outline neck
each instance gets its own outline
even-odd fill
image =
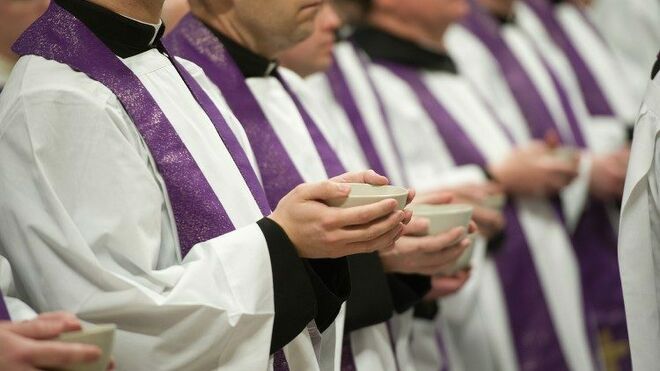
[[[123,1],[103,0],[85,0],[104,7],[114,12],[122,15],[145,23],[158,24],[160,21],[164,0],[127,0]]]
[[[487,10],[496,15],[505,18],[509,17],[513,15],[514,0],[480,0],[481,5],[483,5]]]
[[[273,47],[268,38],[254,34],[247,28],[235,19],[234,13],[230,10],[223,13],[218,13],[212,12],[207,9],[193,6],[190,11],[204,23],[215,30],[225,35],[244,47],[261,56],[272,60],[276,59],[281,50]]]
[[[375,12],[368,17],[368,23],[383,30],[387,31],[394,35],[414,42],[432,50],[445,51],[444,40],[444,35],[450,24],[435,24],[432,30],[425,27],[417,22],[407,22],[393,15]]]

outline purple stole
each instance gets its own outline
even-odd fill
[[[622,291],[619,273],[617,251],[617,238],[613,229],[609,224],[606,207],[601,201],[589,199],[575,231],[571,237],[580,268],[582,287],[587,325],[594,337],[593,332],[598,331],[606,358],[610,359],[624,370],[631,370],[630,353],[616,350],[609,354],[613,347],[620,347],[627,343],[627,331]],[[482,41],[496,58],[506,80],[521,108],[534,138],[541,139],[547,130],[556,130],[557,124],[547,115],[549,111],[527,73],[500,35],[498,26],[492,18],[473,5],[473,11],[464,24],[471,31]],[[570,107],[568,98],[550,69],[546,67],[557,88],[570,123],[575,138],[564,138],[564,142],[573,141],[578,147],[585,148],[586,144],[579,127],[574,123],[575,115]]]
[[[257,161],[270,206],[275,207],[281,198],[298,185],[305,183],[248,86],[240,70],[217,37],[200,21],[192,15],[188,13],[175,29],[166,39],[165,44],[178,56],[193,61],[201,67],[209,78],[221,91],[229,106],[239,120],[246,132]],[[290,89],[284,80],[278,74],[278,78],[295,103],[315,144],[329,178],[343,173],[343,167],[332,149],[297,97]]]
[[[287,152],[246,83],[243,75],[223,45],[207,26],[189,13],[183,18],[175,29],[165,40],[165,44],[175,55],[192,61],[201,67],[212,82],[220,89],[230,108],[239,120],[246,132],[257,161],[268,201],[274,209],[282,197],[304,181]],[[277,77],[296,105],[318,151],[328,176],[333,177],[344,172],[342,164],[320,131],[295,94],[278,73]],[[279,371],[289,371],[289,366],[283,351],[279,350],[274,355],[274,370]]]
[[[574,70],[587,106],[591,114],[595,115],[612,116],[615,114],[591,70],[581,56],[561,25],[555,17],[553,7],[548,0],[526,0],[526,4],[534,11],[541,21],[554,42],[561,48],[568,59]]]
[[[533,260],[513,203],[509,202],[504,211],[507,222],[505,232],[506,238],[503,247],[496,257],[497,267],[504,289],[510,323],[519,363],[535,370],[567,370],[568,368],[544,298],[542,286],[535,270]],[[486,160],[481,152],[451,115],[436,98],[423,81],[419,71],[393,63],[382,63],[388,69],[408,84],[415,93],[419,102],[433,121],[438,133],[442,138],[457,165],[477,164],[482,167],[486,165]]]
[[[370,167],[379,174],[386,175],[385,168],[381,160],[367,127],[366,121],[360,111],[344,74],[335,58],[330,69],[326,73],[334,97],[344,110],[350,121]]]
[[[18,55],[36,55],[65,64],[109,88],[117,97],[133,121],[148,147],[165,182],[175,219],[182,257],[196,244],[235,230],[233,224],[199,167],[154,99],[136,76],[80,21],[52,1],[47,11],[19,38],[13,49]],[[266,214],[269,209],[247,157],[220,113],[200,87],[182,66],[177,65],[178,70],[198,102],[209,116],[247,182],[262,211]]]
[[[1,290],[0,291],[0,321],[7,321],[11,320],[8,309],[5,302],[4,297]]]

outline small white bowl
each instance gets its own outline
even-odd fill
[[[403,210],[406,205],[409,191],[406,188],[388,185],[384,186],[376,186],[360,183],[350,183],[351,190],[349,196],[345,198],[334,199],[326,201],[328,206],[343,208],[347,208],[372,204],[387,199],[395,199],[398,203],[398,209]]]
[[[491,209],[500,211],[503,210],[506,204],[507,200],[507,198],[505,194],[499,194],[495,195],[489,196],[483,201],[482,206],[483,206]]]
[[[112,324],[104,324],[100,325],[91,325],[87,326],[81,331],[64,333],[59,336],[57,340],[68,343],[79,343],[97,346],[102,350],[102,355],[96,362],[83,364],[78,364],[62,369],[62,371],[103,371],[107,370],[113,350],[116,325]]]
[[[447,232],[456,227],[463,227],[467,228],[471,219],[474,207],[467,204],[450,204],[440,205],[418,204],[412,204],[407,208],[413,212],[413,217],[422,217],[429,220],[429,227],[428,234],[433,235]]]
[[[563,146],[557,148],[552,151],[552,155],[553,157],[562,161],[569,162],[573,162],[574,158],[578,155],[579,150],[573,147]]]

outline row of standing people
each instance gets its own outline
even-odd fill
[[[108,9],[82,9],[60,0],[17,44],[17,52],[39,55],[68,65],[110,88],[139,130],[119,121],[122,140],[138,146],[138,158],[147,159],[161,188],[167,190],[180,245],[187,230],[179,221],[171,189],[177,186],[155,148],[148,136],[128,96],[84,63],[30,45],[36,33],[62,14],[62,7],[80,20],[131,68],[171,121],[181,113],[168,100],[166,78],[153,76],[160,68],[178,72],[200,106],[211,103],[224,115],[239,119],[222,140],[234,133],[256,175],[240,173],[253,196],[274,209],[298,183],[323,180],[350,170],[375,169],[393,182],[417,188],[423,201],[445,200],[444,192],[452,192],[457,200],[477,204],[475,218],[483,231],[468,284],[452,297],[468,277],[464,271],[451,278],[435,274],[465,246],[459,244],[447,258],[451,236],[424,239],[408,236],[398,239],[392,251],[349,257],[348,262],[309,261],[307,278],[327,274],[311,284],[319,307],[308,325],[304,318],[277,323],[277,313],[287,313],[286,304],[275,298],[273,340],[277,337],[284,352],[270,342],[271,366],[276,369],[438,369],[442,363],[454,369],[572,369],[631,368],[625,350],[625,319],[616,263],[616,243],[605,201],[616,201],[626,164],[624,123],[632,119],[630,105],[618,111],[621,100],[608,94],[621,91],[597,80],[600,97],[587,97],[593,90],[577,71],[585,62],[569,48],[584,47],[584,39],[566,40],[566,36],[593,35],[581,12],[571,4],[550,5],[543,1],[474,3],[470,15],[463,1],[423,2],[416,5],[386,2],[337,1],[337,6],[357,6],[357,27],[331,51],[332,36],[339,23],[329,7],[316,16],[315,35],[283,54],[276,43],[260,45],[258,40],[240,38],[223,28],[223,12],[204,1],[192,2],[193,10],[165,40],[164,46],[137,62],[139,53],[122,57],[121,41],[109,36],[87,14]],[[187,366],[204,370],[214,364],[241,369],[260,364],[259,356],[245,361],[242,350],[271,337],[263,328],[258,337],[238,321],[232,347],[221,352],[220,339],[194,340],[175,355],[166,353],[180,336],[189,340],[197,323],[211,325],[218,313],[184,313],[192,328],[176,323],[150,341],[139,339],[150,324],[133,324],[156,304],[162,317],[153,320],[180,322],[156,296],[145,295],[143,305],[126,306],[121,317],[115,313],[125,302],[121,297],[98,297],[122,290],[108,277],[85,278],[100,290],[84,293],[85,299],[35,298],[42,277],[27,273],[42,267],[35,251],[35,262],[26,262],[15,249],[3,246],[16,266],[25,297],[40,310],[65,308],[93,322],[111,321],[120,324],[118,364],[129,369],[147,365],[169,370]],[[155,248],[156,257],[105,247],[109,226],[127,218],[126,205],[111,205],[122,212],[106,225],[62,230],[67,235],[82,232],[101,262],[111,274],[125,280],[148,265],[174,267],[177,259]],[[85,160],[63,175],[45,166],[46,183],[61,191],[76,225],[95,208],[117,199],[90,201],[118,186],[104,179],[92,179],[95,189],[82,200],[67,193],[94,152],[86,152]],[[232,207],[230,187],[210,172],[200,140],[172,122],[184,142],[207,179],[214,178],[223,189],[222,206]],[[140,290],[176,291],[177,276],[160,273],[140,279]],[[509,196],[504,231],[500,215],[479,205],[483,198],[502,189]],[[547,156],[560,143],[581,148],[581,159],[573,158],[567,164]],[[271,252],[275,297],[283,290],[300,295],[307,287],[279,287]],[[73,273],[83,268],[62,251],[57,258]],[[150,197],[145,185],[131,189],[129,202]],[[230,282],[234,296],[256,303],[266,292],[256,292],[249,298]],[[564,14],[584,34],[566,32],[560,23]],[[252,32],[286,33],[282,27],[265,23]],[[303,77],[330,68],[305,80],[272,62],[271,54]],[[266,191],[257,197],[249,178],[256,176]],[[106,171],[112,179],[138,179],[142,176]],[[136,344],[153,353],[140,360],[135,358]],[[37,137],[30,137],[29,146],[51,151]],[[68,145],[75,149],[95,138],[83,137]],[[547,31],[546,38],[533,38],[535,26]],[[185,60],[163,60],[164,50]],[[7,103],[7,117],[21,113]],[[343,281],[343,287],[328,288],[328,281]],[[118,115],[116,106],[103,109],[109,115]],[[15,207],[26,199],[5,200]],[[136,151],[118,146],[112,153]],[[25,229],[11,242],[30,235]],[[448,27],[468,15],[462,26]],[[138,213],[127,219],[149,220]],[[48,267],[55,276],[63,267]],[[28,210],[44,206],[39,199]],[[334,179],[355,180],[355,174]],[[240,261],[235,255],[219,260]],[[64,82],[84,86],[84,80]],[[29,115],[40,113],[30,104]],[[233,241],[239,250],[246,241]],[[201,137],[219,135],[206,130]],[[277,219],[288,235],[287,223]],[[63,277],[50,283],[56,289]],[[222,265],[222,273],[236,272]],[[35,229],[51,230],[47,223]]]

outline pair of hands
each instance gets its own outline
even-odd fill
[[[597,155],[593,157],[589,184],[591,195],[597,198],[605,201],[620,200],[623,195],[623,192],[630,154],[630,148],[626,147],[617,151],[602,155]]]
[[[60,312],[43,314],[31,321],[20,322],[0,321],[0,370],[13,370],[28,371],[49,368],[61,368],[75,364],[96,362],[101,356],[101,350],[97,347],[89,345],[64,343],[52,340],[62,333],[81,330],[81,325],[78,319],[71,314]],[[109,369],[115,368],[111,363]]]
[[[477,232],[477,226],[473,221],[467,229],[463,227],[457,227],[443,234],[424,236],[428,230],[428,220],[423,218],[414,218],[404,229],[404,234],[397,242],[393,250],[380,253],[385,270],[389,272],[426,275],[431,276],[432,289],[427,297],[439,298],[456,292],[469,280],[469,270],[459,272],[451,276],[447,276],[441,273],[446,271],[453,266],[466,249],[470,246],[471,242],[466,236],[470,233]],[[426,203],[441,204],[449,203],[453,200],[451,194],[443,192],[422,197],[422,202]]]
[[[504,160],[499,163],[489,166],[488,170],[496,182],[501,185],[504,191],[510,194],[528,196],[547,197],[558,193],[578,176],[580,157],[576,155],[568,161],[551,156],[557,145],[550,140],[546,141],[533,141],[528,145],[514,149]]]
[[[329,207],[322,201],[346,197],[350,194],[350,187],[347,183],[365,183],[375,185],[388,185],[388,179],[370,170],[365,172],[357,172],[347,173],[323,182],[301,184],[283,198],[269,217],[281,226],[296,247],[300,256],[306,258],[336,258],[356,254],[390,250],[403,233],[405,225],[410,221],[412,212],[397,210],[397,203],[393,198],[369,205],[345,209]],[[414,198],[414,191],[409,191],[408,203]]]

